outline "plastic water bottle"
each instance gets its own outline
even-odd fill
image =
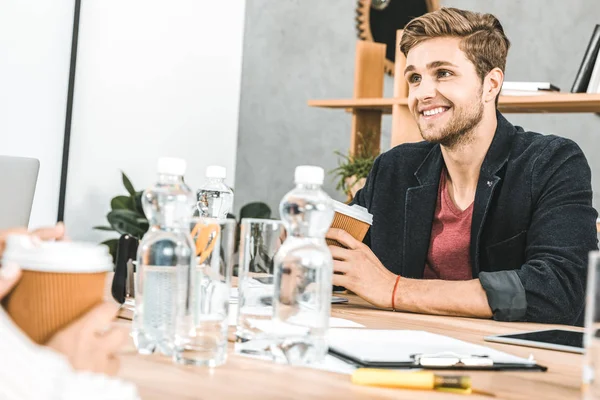
[[[158,162],[158,183],[144,192],[142,199],[143,209],[150,223],[150,229],[144,236],[139,245],[137,256],[137,269],[135,287],[135,309],[132,332],[136,347],[141,354],[149,354],[157,350],[166,355],[171,355],[173,351],[173,341],[177,296],[177,280],[178,272],[187,271],[192,267],[195,255],[193,242],[190,233],[190,210],[194,203],[193,191],[184,183],[183,178],[186,168],[185,160],[174,158],[160,158]]]
[[[324,171],[321,167],[307,166],[298,166],[295,171],[296,188],[285,195],[280,204],[280,216],[287,230],[287,237],[275,257],[274,266],[275,270],[271,353],[276,361],[296,365],[302,365],[323,361],[328,350],[327,341],[331,304],[333,260],[325,240],[325,236],[332,222],[334,215],[332,200],[321,188],[324,178]]]
[[[226,168],[219,166],[209,166],[206,170],[206,181],[197,192],[197,203],[198,215],[202,217],[221,218],[226,218],[233,205],[233,192],[230,187],[225,184],[226,172]]]

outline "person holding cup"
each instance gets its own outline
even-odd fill
[[[508,122],[497,108],[510,43],[497,17],[453,8],[443,8],[412,20],[404,28],[399,49],[406,57],[406,67],[403,72],[408,85],[408,105],[423,138],[423,142],[402,144],[380,155],[375,161],[364,188],[357,192],[353,202],[364,207],[373,215],[373,223],[363,243],[341,229],[331,229],[327,237],[346,247],[329,246],[335,261],[333,284],[345,287],[378,307],[402,311],[504,320],[583,325],[586,272],[588,252],[598,249],[595,223],[598,214],[592,206],[591,170],[583,152],[571,139],[529,132]]]
[[[17,327],[4,308],[0,306],[0,399],[27,399],[50,398],[73,399],[138,399],[135,386],[112,379],[105,376],[117,374],[119,363],[116,353],[127,338],[127,331],[114,328],[107,329],[116,314],[117,306],[109,303],[100,303],[82,316],[51,336],[44,346],[37,345]],[[39,229],[30,233],[24,227],[0,231],[0,257],[5,250],[7,238],[26,235],[35,243],[44,240],[61,240],[65,238],[65,227],[61,222],[54,227]],[[18,264],[8,262],[0,266],[0,301],[4,305],[6,299],[24,274]]]

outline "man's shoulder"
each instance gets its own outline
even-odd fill
[[[511,153],[512,157],[518,157],[523,154],[529,154],[534,158],[544,155],[547,156],[557,152],[569,152],[567,153],[581,152],[580,147],[571,139],[553,134],[544,134],[532,131],[525,131],[522,127],[517,127],[516,132],[513,137]]]

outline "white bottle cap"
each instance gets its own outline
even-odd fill
[[[186,171],[186,160],[179,158],[165,157],[161,157],[158,161],[157,168],[157,172],[160,174],[172,175],[183,176]]]
[[[296,167],[295,172],[295,184],[311,184],[322,185],[324,181],[324,169],[320,167],[316,166],[309,166],[305,165]]]
[[[226,168],[221,166],[213,165],[212,166],[208,166],[206,169],[206,177],[209,178],[216,178],[225,179],[227,174],[226,173]]]

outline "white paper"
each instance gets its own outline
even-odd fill
[[[329,323],[331,328],[363,328],[365,326],[347,319],[332,317],[330,317]],[[230,303],[229,307],[228,324],[230,326],[237,326],[237,317],[239,308],[237,303]],[[265,306],[258,309],[254,310],[253,315],[259,315],[268,316],[272,315],[272,306]],[[271,328],[268,325],[271,321],[257,320],[255,324],[257,328],[266,331]]]
[[[365,326],[363,325],[347,319],[332,317],[330,317],[329,324],[330,324],[330,328],[364,328]]]
[[[237,303],[234,304],[230,303],[229,308],[228,321],[228,325],[231,326],[235,326],[237,325],[238,305]]]
[[[353,373],[356,368],[355,366],[328,354],[323,362],[309,365],[307,367],[321,370],[349,375]]]

